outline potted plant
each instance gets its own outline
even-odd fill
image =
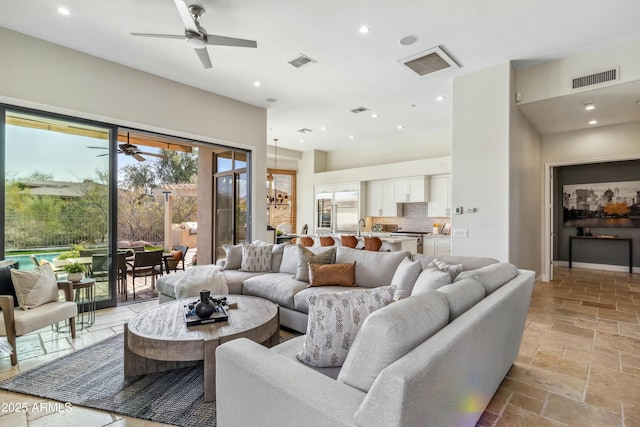
[[[64,270],[68,273],[67,280],[73,282],[78,282],[82,280],[86,271],[86,267],[82,264],[77,262],[71,262],[64,266]]]

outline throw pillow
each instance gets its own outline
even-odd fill
[[[310,262],[309,265],[309,287],[334,285],[335,286],[356,286],[355,279],[355,262],[343,264],[318,264]]]
[[[419,261],[412,261],[409,257],[405,257],[396,270],[390,284],[396,286],[396,291],[394,296],[394,300],[398,300],[410,296],[416,281],[423,270]]]
[[[35,308],[46,303],[58,300],[59,296],[57,282],[53,270],[48,266],[40,266],[30,270],[23,271],[14,269],[11,270],[11,277],[16,293],[19,306],[24,310]]]
[[[224,264],[223,269],[227,270],[231,269],[236,270],[241,268],[242,260],[242,245],[234,245],[224,244],[223,247],[226,255]]]
[[[317,254],[303,246],[298,245],[298,264],[295,279],[308,282],[309,280],[309,263],[311,262],[317,264],[331,264],[335,263],[336,253],[336,247],[331,247],[327,250],[321,253]]]
[[[490,294],[518,275],[518,271],[515,265],[505,262],[501,262],[499,263],[491,264],[475,270],[466,271],[462,273],[456,278],[455,282],[468,278],[472,278],[480,282],[484,287],[487,294]]]
[[[9,265],[0,268],[0,295],[12,295],[14,302],[14,307],[19,306],[18,302],[17,297],[14,286],[12,282],[11,275],[11,270],[16,267],[13,265]]]
[[[437,289],[452,282],[449,273],[441,271],[435,267],[428,267],[420,273],[411,292],[411,295],[417,295],[428,291]]]
[[[242,244],[242,253],[241,270],[248,272],[264,272],[271,271],[272,247],[274,245],[262,245]]]
[[[302,349],[296,355],[297,359],[306,364],[317,367],[333,367],[342,365],[349,351],[350,347],[365,319],[369,314],[389,304],[392,300],[395,289],[392,285],[371,289],[312,295],[308,297],[309,310],[307,330]]]
[[[452,282],[462,271],[462,264],[448,264],[444,262],[438,258],[436,258],[428,265],[437,267],[440,271],[444,271],[448,272],[450,276]]]

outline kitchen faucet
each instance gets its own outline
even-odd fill
[[[357,237],[360,237],[361,235],[361,228],[364,228],[366,224],[364,219],[360,219],[358,225],[359,225],[357,231]]]

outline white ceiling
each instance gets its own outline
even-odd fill
[[[76,0],[3,0],[0,9],[0,26],[21,32],[141,70],[268,109],[269,142],[278,137],[280,147],[298,150],[320,149],[333,150],[346,147],[403,140],[416,140],[451,127],[451,90],[453,77],[512,60],[521,67],[640,38],[640,0],[617,0],[609,5],[596,0],[323,0],[187,0],[187,4],[198,4],[207,10],[200,23],[211,34],[257,40],[258,48],[208,47],[214,67],[205,71],[194,51],[180,40],[132,37],[129,32],[183,34],[184,29],[173,0],[120,0],[98,1]],[[396,61],[440,45],[460,64],[462,68],[421,79],[402,68]],[[561,104],[530,106],[525,112],[543,133],[566,129],[560,118],[566,108]],[[287,62],[303,53],[318,62],[297,70]],[[411,46],[403,46],[398,42],[405,35],[416,35],[419,41]],[[64,17],[55,11],[58,5],[65,5],[72,14]],[[362,106],[369,108],[370,112],[355,114],[349,110]],[[370,27],[369,34],[359,34],[362,24]],[[304,127],[314,130],[304,135],[296,131]],[[445,95],[445,101],[435,101],[437,95]],[[261,81],[261,87],[254,87],[253,81]],[[266,98],[276,98],[277,102],[267,102]],[[380,115],[371,119],[371,111]]]

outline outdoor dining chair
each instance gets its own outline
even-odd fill
[[[151,276],[151,283],[152,289],[155,289],[155,281],[156,275],[161,274],[162,268],[162,251],[151,251],[147,252],[136,252],[134,256],[133,262],[129,262],[127,271],[132,275],[133,297],[135,300],[135,281],[136,277],[144,277],[146,282],[147,277]]]

